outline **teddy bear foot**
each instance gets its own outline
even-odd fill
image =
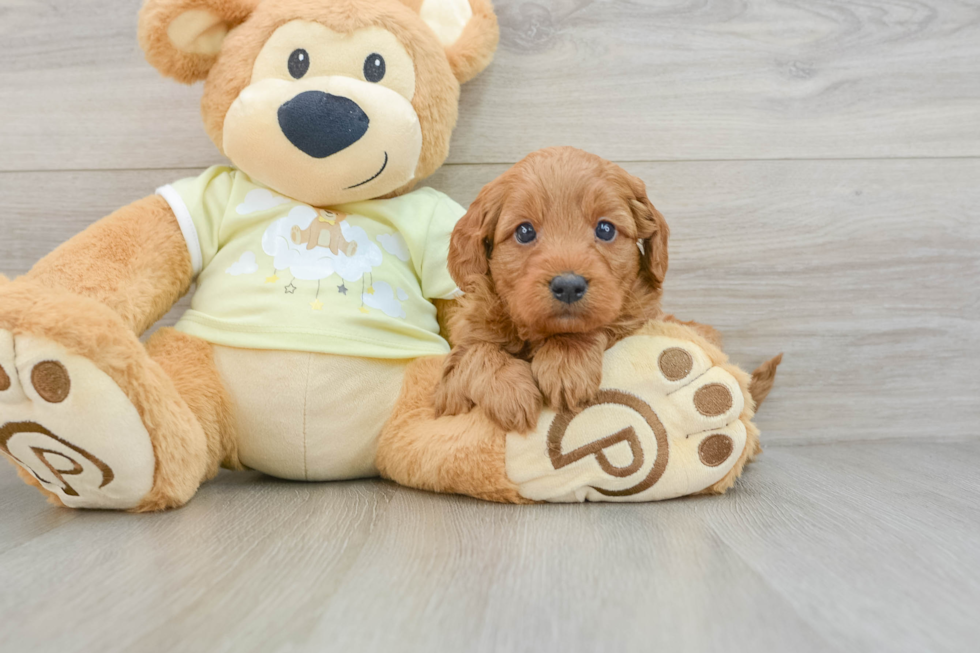
[[[655,322],[606,351],[601,390],[593,403],[577,414],[544,411],[537,429],[527,436],[511,434],[507,439],[507,475],[525,499],[556,502],[661,500],[708,491],[721,492],[732,484],[746,461],[757,450],[757,431],[750,421],[752,413],[747,374],[727,364],[726,356],[684,326]]]
[[[135,509],[153,488],[155,459],[150,437],[136,408],[115,382],[86,358],[71,354],[58,344],[39,337],[16,336],[0,328],[0,451],[29,474],[46,493],[70,508]]]

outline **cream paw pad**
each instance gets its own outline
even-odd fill
[[[537,501],[562,502],[601,501],[651,501],[685,496],[712,488],[720,492],[727,488],[757,445],[757,431],[751,423],[752,409],[748,394],[748,374],[728,364],[725,355],[685,326],[654,321],[605,352],[601,390],[593,401],[579,413],[543,411],[536,430],[527,435],[507,435],[507,474],[525,498]]]
[[[151,489],[154,481],[155,459],[149,435],[136,409],[119,387],[88,359],[70,353],[55,343],[39,338],[12,335],[9,331],[0,330],[0,452],[26,470],[68,507],[79,508],[131,509],[135,507]]]

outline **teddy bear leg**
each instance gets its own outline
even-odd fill
[[[170,328],[161,328],[149,339],[146,346],[150,356],[170,378],[177,392],[186,404],[200,426],[206,442],[206,479],[214,478],[220,467],[235,470],[245,469],[238,456],[238,440],[231,405],[231,399],[215,362],[213,345],[205,341]]]
[[[67,507],[126,510],[144,512],[181,506],[192,497],[200,483],[218,469],[220,446],[211,447],[205,429],[217,420],[220,395],[203,393],[204,380],[192,384],[186,378],[196,374],[207,380],[206,358],[197,361],[188,353],[203,346],[163,335],[154,340],[155,360],[117,314],[98,302],[61,291],[45,291],[27,283],[5,285],[3,314],[0,324],[0,452],[21,469],[21,476],[51,499]],[[203,391],[192,407],[181,395],[181,391]],[[175,360],[183,355],[186,359],[181,375],[175,372]],[[176,378],[170,377],[163,367],[167,365]]]
[[[392,415],[386,424],[379,439],[376,463],[382,476],[406,486],[437,492],[463,494],[487,500],[506,503],[531,503],[519,494],[517,486],[508,478],[506,470],[506,447],[507,435],[478,409],[463,415],[436,418],[433,400],[434,390],[442,371],[442,357],[431,357],[413,361],[406,370],[402,391]]]
[[[753,408],[749,375],[729,363],[724,353],[692,327],[670,322],[651,322],[604,354],[603,383],[595,399],[580,412],[543,410],[535,429],[528,434],[502,433],[477,409],[461,416],[434,418],[431,393],[438,378],[438,359],[413,363],[395,411],[382,436],[377,462],[382,474],[405,485],[442,492],[454,492],[503,502],[652,501],[694,494],[721,494],[733,485],[745,466],[759,451],[759,430],[752,424]]]
[[[602,386],[594,401],[579,413],[544,411],[537,429],[526,436],[507,435],[507,469],[509,478],[518,484],[523,497],[552,502],[595,501],[653,501],[695,494],[722,494],[734,484],[747,462],[759,452],[759,432],[752,422],[753,403],[749,387],[750,376],[728,362],[727,356],[696,328],[670,321],[652,321],[608,350],[604,356]]]

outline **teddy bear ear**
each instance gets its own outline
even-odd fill
[[[248,18],[260,0],[146,0],[139,14],[139,41],[147,59],[159,72],[180,82],[189,84],[205,78],[220,52],[224,39],[230,30]]]
[[[499,41],[499,28],[491,0],[421,0],[418,10],[420,16],[428,24],[444,47],[452,69],[459,82],[464,83],[472,79],[489,65]],[[407,0],[407,4],[414,5],[417,1]]]

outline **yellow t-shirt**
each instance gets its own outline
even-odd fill
[[[252,181],[246,174],[234,168],[215,166],[196,178],[184,179],[157,191],[172,207],[189,248],[197,284],[191,307],[175,328],[213,343],[240,348],[307,351],[373,358],[400,359],[447,353],[450,347],[439,334],[435,308],[429,300],[456,297],[459,292],[446,267],[450,234],[465,210],[443,194],[426,187],[394,199],[363,201],[322,209],[288,199]]]

